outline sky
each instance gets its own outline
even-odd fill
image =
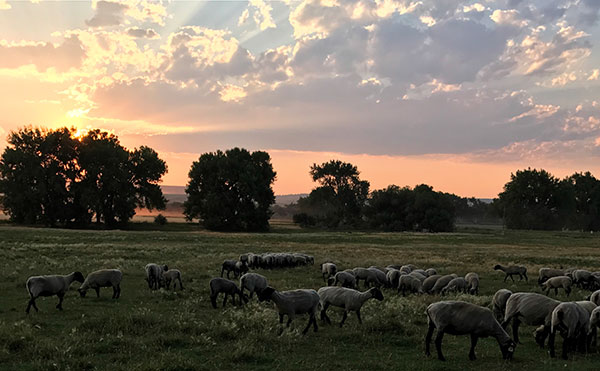
[[[53,128],[68,126],[82,131],[96,127],[115,133],[127,149],[147,145],[155,149],[170,167],[164,185],[186,185],[189,167],[202,153],[236,147],[268,151],[278,178],[273,186],[276,194],[307,193],[315,186],[309,175],[310,165],[336,159],[353,163],[375,190],[393,184],[411,187],[425,182],[438,190],[469,197],[495,198],[515,170],[541,167],[559,177],[586,170],[600,176],[600,0],[406,0],[162,1],[0,1],[0,147],[6,147],[6,134],[28,125]]]

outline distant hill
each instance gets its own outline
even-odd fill
[[[176,186],[160,185],[163,193],[169,202],[178,202],[183,203],[187,199],[187,195],[185,193],[185,186]],[[280,195],[276,195],[276,204],[281,205],[287,205],[295,202],[301,197],[307,196],[307,194],[303,193],[301,194],[294,194]]]
[[[296,194],[280,195],[276,195],[276,204],[279,205],[287,205],[298,201],[299,198],[308,196],[308,194],[303,193],[301,194]]]

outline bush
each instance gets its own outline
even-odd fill
[[[316,225],[316,219],[312,216],[311,216],[306,213],[301,213],[297,214],[293,214],[293,222],[300,225],[301,227],[314,226]]]
[[[154,219],[154,223],[155,223],[159,225],[165,225],[167,222],[167,218],[161,214],[158,214]]]

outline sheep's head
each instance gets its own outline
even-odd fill
[[[85,298],[87,292],[86,290],[78,289],[78,291],[80,295],[80,297]]]
[[[495,265],[493,269],[496,270],[500,270],[501,268],[502,267],[498,264],[496,265]]]
[[[545,340],[547,336],[547,332],[544,325],[537,327],[534,333],[534,337],[537,344],[541,347],[545,346],[544,345]]]
[[[516,343],[512,340],[510,340],[502,346],[501,347],[502,354],[504,359],[508,360],[512,359],[516,347]]]
[[[270,300],[271,296],[275,291],[275,289],[269,286],[268,286],[259,292],[257,294],[259,301],[266,301]]]
[[[77,271],[78,272],[74,272],[74,280],[79,282],[82,283],[84,282],[84,277],[82,273]]]
[[[372,297],[380,301],[382,301],[384,298],[382,293],[380,289],[375,287],[369,290],[371,290]]]
[[[335,282],[335,278],[333,277],[329,277],[327,283],[329,286],[333,286],[334,282]]]

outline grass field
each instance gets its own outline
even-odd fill
[[[0,370],[85,370],[100,369],[123,370],[222,370],[227,369],[284,370],[331,369],[360,370],[387,370],[396,369],[429,370],[453,369],[498,370],[598,369],[600,354],[574,354],[569,361],[549,359],[546,350],[537,347],[532,336],[533,327],[521,326],[522,345],[518,345],[513,362],[504,362],[495,339],[481,339],[476,349],[478,360],[468,361],[469,338],[445,335],[443,348],[448,361],[443,363],[423,355],[426,326],[425,307],[441,298],[435,296],[399,297],[393,290],[384,290],[384,302],[367,301],[362,311],[364,324],[359,326],[353,313],[342,327],[320,325],[318,333],[299,334],[308,318],[300,318],[292,324],[293,330],[277,337],[278,317],[271,304],[253,302],[243,307],[211,309],[207,282],[219,273],[221,261],[246,252],[291,251],[315,255],[315,266],[257,272],[267,276],[276,289],[319,288],[323,284],[319,269],[320,262],[331,259],[341,268],[362,266],[412,263],[424,268],[433,267],[442,273],[464,274],[473,270],[481,276],[481,296],[461,295],[447,297],[489,306],[493,292],[502,287],[515,291],[540,291],[535,282],[538,269],[543,266],[569,266],[600,270],[600,237],[594,234],[571,232],[530,232],[477,229],[466,229],[450,234],[385,233],[304,231],[287,224],[275,225],[269,234],[224,234],[203,231],[192,225],[171,223],[158,230],[151,224],[139,223],[129,231],[88,231],[15,227],[0,223]],[[63,313],[55,309],[56,297],[38,299],[39,313],[24,314],[28,297],[24,285],[28,276],[42,274],[66,274],[77,269],[86,274],[99,268],[120,268],[124,273],[121,299],[111,300],[112,289],[103,289],[98,300],[92,290],[83,300],[75,290],[79,284],[75,283],[65,297]],[[150,291],[144,280],[144,265],[149,262],[165,263],[183,271],[185,291]],[[495,263],[520,263],[529,268],[530,282],[502,283],[503,273],[491,270]],[[570,299],[579,300],[589,293],[575,290]],[[330,309],[332,321],[339,321],[342,313]],[[557,339],[559,350],[563,340]]]

